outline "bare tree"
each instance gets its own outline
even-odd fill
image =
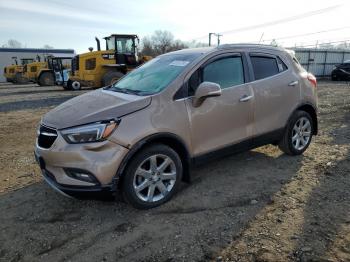
[[[154,47],[157,53],[162,54],[168,52],[172,45],[174,40],[174,37],[172,33],[168,31],[164,30],[165,31],[160,30],[156,30],[152,36],[151,39]]]
[[[144,55],[154,56],[158,55],[155,53],[155,51],[153,47],[152,41],[149,36],[148,38],[147,36],[142,39],[142,49],[141,53]]]
[[[178,50],[181,49],[188,48],[188,44],[180,40],[174,40],[174,37],[172,33],[168,31],[156,30],[151,36],[147,36],[142,39],[142,49],[141,53],[144,55],[156,56],[162,54],[172,51]]]
[[[45,49],[53,49],[54,47],[47,44],[46,44],[42,47]]]
[[[23,44],[20,42],[14,39],[10,39],[6,42],[8,43],[3,44],[2,47],[7,48],[23,48]]]
[[[204,47],[208,47],[208,43],[198,42],[195,40],[193,40],[185,44],[187,45],[191,48],[197,48]]]

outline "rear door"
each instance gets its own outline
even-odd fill
[[[254,81],[251,83],[255,94],[255,101],[254,120],[255,124],[254,131],[254,136],[266,135],[272,132],[280,130],[285,126],[290,115],[299,102],[300,96],[300,87],[299,76],[293,71],[292,66],[287,67],[286,63],[279,57],[275,55],[266,53],[250,53],[249,55],[252,69],[253,69]]]

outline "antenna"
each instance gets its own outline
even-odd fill
[[[263,32],[260,38],[259,43],[260,44],[263,38],[264,34],[264,32]]]

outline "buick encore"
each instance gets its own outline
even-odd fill
[[[245,44],[234,44],[211,48],[189,49],[164,54],[148,62],[125,76],[113,85],[78,96],[60,105],[46,114],[42,119],[39,127],[35,150],[35,155],[47,183],[60,192],[70,196],[83,192],[108,191],[121,191],[127,202],[138,208],[145,209],[155,207],[169,200],[178,189],[181,181],[190,181],[190,171],[191,167],[210,159],[268,144],[278,145],[283,152],[289,155],[298,155],[303,153],[309,145],[313,135],[317,135],[317,83],[315,77],[303,69],[291,51],[270,46]]]

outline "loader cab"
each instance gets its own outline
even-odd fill
[[[24,65],[22,66],[29,64],[29,63],[33,63],[34,61],[34,59],[30,58],[31,59],[23,58],[25,59],[21,59],[21,65]]]
[[[104,38],[106,41],[106,50],[115,50],[117,54],[118,53],[129,54],[136,54],[136,46],[137,48],[136,40],[139,41],[139,39],[137,35],[120,35],[114,34],[112,35]]]
[[[51,72],[53,77],[54,77],[54,84],[58,85],[65,86],[67,82],[69,77],[70,67],[72,57],[57,57],[49,56],[51,57],[47,57],[48,68],[47,72]]]
[[[137,35],[124,35],[114,34],[112,35],[104,38],[106,41],[106,50],[115,50],[115,55],[116,63],[118,64],[122,64],[133,67],[137,67],[138,63],[137,44],[139,43],[139,39]]]

